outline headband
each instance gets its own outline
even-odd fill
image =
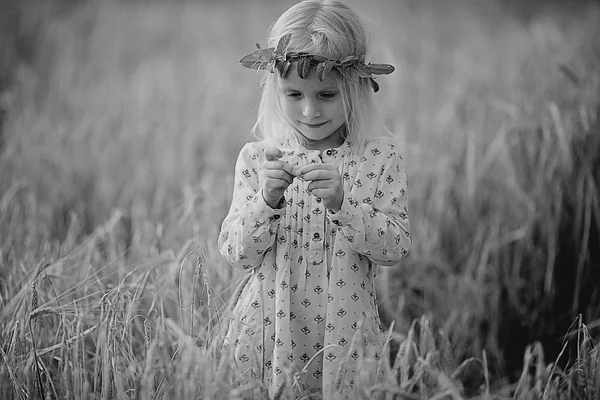
[[[280,38],[276,48],[261,48],[260,43],[255,43],[258,49],[252,53],[243,57],[240,61],[240,64],[245,67],[258,70],[266,70],[272,73],[277,70],[282,78],[286,77],[292,63],[297,61],[297,73],[300,78],[305,79],[308,75],[311,66],[316,66],[316,71],[318,79],[322,82],[328,73],[334,69],[338,71],[346,78],[352,81],[353,79],[349,73],[349,70],[353,69],[357,71],[359,78],[369,79],[370,83],[373,88],[374,92],[378,92],[380,86],[372,75],[386,75],[392,73],[395,69],[392,65],[386,64],[375,64],[371,63],[365,64],[365,58],[360,56],[347,56],[339,60],[331,59],[318,55],[301,52],[287,52],[286,50],[291,38],[291,34],[287,34]]]

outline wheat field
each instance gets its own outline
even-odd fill
[[[294,2],[290,1],[111,1],[7,2],[10,18],[0,37],[5,53],[1,67],[10,69],[10,85],[1,85],[0,107],[5,111],[0,145],[0,399],[54,398],[67,399],[210,399],[251,398],[228,358],[217,346],[229,301],[241,278],[218,254],[215,240],[230,203],[235,155],[250,136],[257,108],[260,75],[239,66],[239,59],[265,40],[268,24]],[[384,302],[395,322],[388,329],[393,355],[386,384],[361,388],[361,398],[600,399],[600,356],[596,343],[600,325],[599,253],[600,202],[597,187],[600,182],[600,7],[591,4],[534,6],[526,10],[513,1],[365,0],[355,2],[374,34],[377,61],[395,64],[397,73],[380,79],[378,98],[387,115],[386,122],[401,141],[409,180],[409,207],[414,245],[405,262],[388,271]],[[290,384],[280,398],[295,395]]]

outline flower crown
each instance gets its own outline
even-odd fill
[[[365,58],[358,56],[347,56],[340,60],[336,60],[321,56],[302,52],[287,52],[287,47],[291,38],[291,33],[280,38],[276,48],[261,48],[260,44],[256,43],[258,50],[244,57],[240,60],[240,64],[245,67],[258,70],[267,70],[272,73],[277,70],[282,78],[286,77],[292,63],[297,61],[297,73],[300,78],[305,79],[308,75],[311,66],[316,66],[317,79],[322,82],[328,73],[333,69],[337,70],[346,78],[352,81],[353,79],[348,72],[351,69],[355,69],[358,73],[359,78],[369,79],[370,83],[373,88],[374,92],[378,92],[380,86],[372,75],[386,75],[392,73],[395,69],[392,65],[386,64],[375,64],[371,63],[365,64]]]

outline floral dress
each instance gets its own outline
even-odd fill
[[[261,380],[268,386],[271,398],[281,388],[290,372],[301,372],[297,384],[302,393],[312,393],[331,399],[334,392],[342,393],[354,387],[357,364],[367,356],[376,365],[385,361],[385,340],[378,315],[374,284],[376,265],[393,266],[407,253],[411,243],[407,210],[406,175],[402,158],[393,144],[386,139],[370,141],[358,155],[350,142],[321,152],[282,142],[280,148],[290,149],[282,159],[295,166],[301,166],[311,163],[330,163],[337,166],[343,179],[344,198],[341,208],[336,214],[326,209],[321,199],[307,193],[308,183],[296,177],[287,189],[279,208],[273,209],[264,200],[261,192],[260,167],[264,160],[264,150],[269,146],[265,141],[248,143],[242,149],[236,162],[233,200],[219,236],[219,251],[233,266],[247,271],[251,275],[232,313],[225,342],[232,345],[236,364],[242,374]]]

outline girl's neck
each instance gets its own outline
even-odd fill
[[[303,136],[302,144],[309,150],[318,150],[322,152],[327,149],[340,147],[345,141],[347,134],[344,126],[343,126],[326,138],[321,140],[311,140]]]

